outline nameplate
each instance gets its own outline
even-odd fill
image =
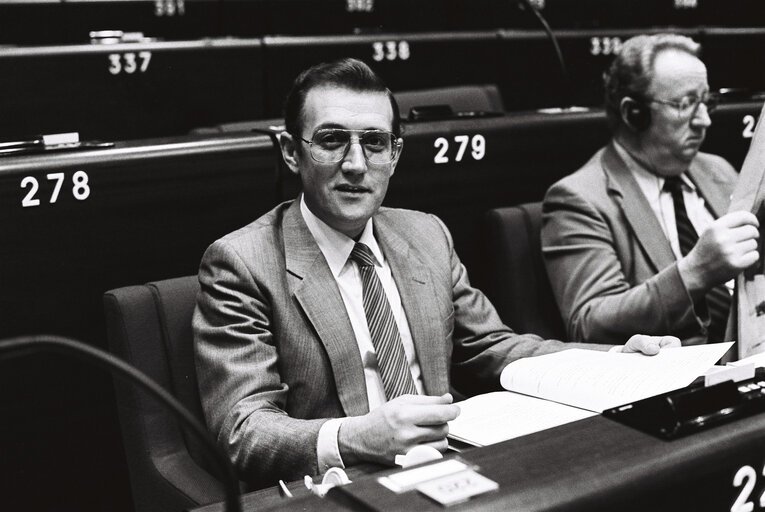
[[[420,492],[444,506],[448,506],[464,502],[473,497],[484,493],[497,490],[499,486],[496,482],[478,473],[472,469],[467,469],[458,473],[443,477],[420,484],[415,488]]]
[[[378,478],[378,482],[395,493],[400,493],[409,491],[426,482],[462,472],[468,468],[467,464],[457,459],[450,459],[442,462],[426,465],[392,474],[388,476]]]

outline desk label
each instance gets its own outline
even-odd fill
[[[447,506],[463,502],[474,496],[498,489],[498,485],[495,481],[491,480],[471,469],[467,469],[458,473],[446,476],[420,484],[415,489],[441,504]]]

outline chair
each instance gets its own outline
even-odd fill
[[[490,278],[485,285],[485,292],[497,309],[503,321],[517,332],[534,333],[548,339],[566,340],[566,332],[546,272],[542,258],[540,237],[541,223],[541,202],[489,210],[485,216],[487,248],[486,253]]]
[[[111,351],[142,371],[172,393],[204,424],[200,399],[198,394],[193,354],[191,319],[199,286],[195,275],[111,290],[104,295],[108,339]],[[221,501],[225,492],[205,462],[206,452],[200,441],[181,430],[174,416],[160,404],[136,388],[115,381],[118,408],[136,512],[163,511],[180,511],[190,507]]]

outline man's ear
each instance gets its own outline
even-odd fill
[[[395,158],[394,159],[391,163],[391,175],[394,174],[397,164],[402,152],[403,152],[403,146],[404,142],[402,138],[398,138],[397,141],[399,148]]]
[[[297,145],[292,135],[285,131],[279,135],[279,143],[283,158],[290,170],[295,174],[299,174],[298,156],[297,154],[298,150]]]
[[[623,123],[625,125],[635,132],[640,132],[646,129],[650,123],[650,112],[646,106],[629,96],[625,96],[621,101],[619,107],[620,116]]]

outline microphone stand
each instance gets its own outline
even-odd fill
[[[571,90],[569,77],[565,63],[559,44],[548,23],[536,7],[532,4],[530,0],[517,0],[517,2],[522,8],[530,10],[539,21],[551,42],[554,48],[561,73],[563,89],[562,97],[565,110],[574,106],[571,97]]]
[[[212,456],[212,461],[220,473],[225,491],[225,504],[227,512],[241,512],[238,479],[230,462],[213,441],[206,429],[177,399],[138,369],[109,353],[97,348],[69,338],[53,335],[35,335],[10,338],[0,341],[0,361],[31,355],[38,352],[61,353],[73,356],[103,368],[131,384],[136,384],[169,408],[203,443]]]

